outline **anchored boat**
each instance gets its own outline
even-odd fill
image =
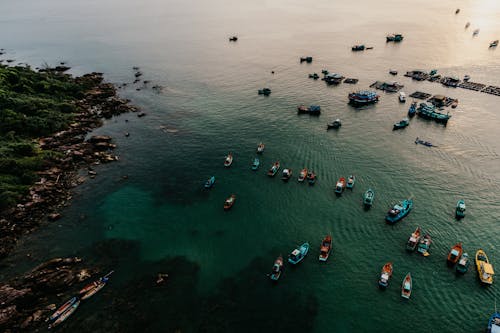
[[[421,238],[421,228],[419,227],[418,226],[414,232],[413,232],[408,240],[406,247],[406,250],[409,251],[414,251],[419,243],[419,242]]]
[[[256,157],[253,162],[252,165],[251,169],[255,171],[259,168],[260,162],[259,158]]]
[[[493,282],[493,278],[494,272],[493,267],[490,263],[488,258],[485,252],[481,249],[479,249],[476,253],[475,261],[478,272],[479,277],[482,283],[484,284],[491,285]]]
[[[384,289],[388,287],[390,278],[392,277],[393,269],[393,267],[392,262],[387,262],[383,267],[381,271],[381,274],[378,283],[380,288]]]
[[[232,194],[231,196],[226,199],[223,206],[226,211],[230,209],[231,209],[235,202],[236,197],[235,194]]]
[[[449,253],[447,258],[447,262],[449,265],[453,265],[456,264],[459,259],[462,255],[463,251],[462,244],[463,243],[459,242],[452,247]]]
[[[271,280],[276,281],[280,278],[282,272],[283,266],[283,257],[280,255],[275,261],[273,265],[272,272],[270,276]]]
[[[404,218],[404,217],[408,215],[411,210],[413,205],[413,202],[410,198],[399,203],[394,205],[388,212],[385,218],[385,219],[388,223],[393,224]]]
[[[204,187],[207,189],[211,188],[211,186],[212,188],[215,182],[215,176],[213,176],[211,177],[205,182]]]
[[[412,280],[411,275],[412,274],[408,273],[403,280],[402,284],[401,295],[404,298],[409,299],[411,295],[412,289]]]
[[[257,148],[257,152],[258,154],[262,154],[264,152],[265,146],[262,142],[258,144]]]
[[[52,315],[47,318],[47,321],[53,321],[60,317],[64,312],[68,310],[71,306],[79,300],[79,298],[75,296],[70,299],[58,308]]]
[[[327,124],[327,129],[336,129],[340,128],[342,124],[341,123],[340,119],[337,119],[335,120],[331,123]]]
[[[348,95],[349,101],[349,103],[358,106],[368,105],[369,104],[378,102],[379,98],[379,96],[376,92],[372,91],[364,90],[365,91],[360,91],[351,93]]]
[[[352,46],[352,51],[361,51],[365,50],[365,45],[361,45],[363,44],[359,45],[356,45]]]
[[[264,89],[259,89],[258,92],[259,95],[269,96],[271,93],[271,89],[269,88],[262,88]]]
[[[416,113],[417,107],[417,102],[412,102],[412,103],[408,111],[408,115],[409,117],[413,117]]]
[[[298,182],[305,182],[303,181],[307,178],[308,172],[307,168],[303,168],[305,169],[302,169],[300,173],[298,178]]]
[[[417,137],[415,140],[415,144],[420,144],[428,147],[432,147],[434,146],[431,142],[422,140]]]
[[[285,168],[282,173],[282,177],[281,179],[286,182],[287,181],[291,178],[292,174],[292,169]]]
[[[271,177],[274,177],[280,168],[280,162],[278,161],[276,161],[269,170],[267,174]]]
[[[406,101],[406,94],[403,92],[399,92],[399,94],[398,98],[401,103],[405,103]]]
[[[491,42],[489,47],[491,48],[494,47],[498,46],[499,42],[499,40],[494,40],[496,41]]]
[[[458,262],[456,268],[456,272],[458,273],[465,274],[467,271],[470,264],[470,260],[468,255],[467,253],[463,253]]]
[[[420,239],[417,251],[423,255],[424,256],[430,256],[429,251],[432,241],[430,234],[427,233]]]
[[[292,264],[297,264],[304,259],[304,258],[307,254],[309,249],[309,243],[304,243],[298,248],[293,250],[289,256],[288,261]]]
[[[311,171],[311,172],[308,173],[307,178],[309,185],[314,185],[316,181],[316,177],[317,178],[315,173]]]
[[[335,192],[337,195],[341,195],[344,190],[346,186],[346,182],[344,177],[340,177],[336,185]]]
[[[401,129],[407,127],[409,124],[409,120],[408,118],[404,118],[404,119],[398,122],[393,125],[393,130]]]
[[[346,186],[346,188],[351,189],[353,189],[355,182],[355,177],[354,175],[350,175],[348,178]]]
[[[226,157],[226,158],[224,162],[224,166],[226,167],[230,167],[232,165],[233,161],[233,157],[232,153],[229,153]]]
[[[374,190],[370,189],[369,189],[364,193],[363,198],[363,203],[366,208],[370,208],[372,206],[374,198]]]
[[[435,111],[436,107],[427,103],[421,103],[417,111],[417,115],[422,118],[434,120],[439,123],[447,124],[448,121],[451,117],[451,115],[442,113]]]
[[[387,36],[386,37],[386,41],[389,42],[398,42],[402,41],[404,37],[403,36],[402,34],[391,34]]]
[[[465,213],[466,209],[465,202],[463,199],[461,199],[457,202],[455,214],[457,219],[459,219],[465,217]]]
[[[80,304],[80,299],[77,299],[75,302],[62,313],[60,315],[55,321],[48,325],[48,329],[54,328],[55,327],[59,325],[72,315],[77,309]]]
[[[332,246],[332,237],[329,235],[327,235],[323,240],[321,245],[320,247],[320,251],[319,260],[322,261],[327,261],[328,258],[330,254]]]
[[[298,114],[302,114],[319,115],[321,112],[321,107],[318,105],[312,105],[308,107],[305,106],[305,105],[301,105],[297,107],[298,113]]]

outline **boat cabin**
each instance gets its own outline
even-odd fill
[[[454,249],[452,249],[450,255],[450,259],[455,260],[459,255],[459,254],[458,250]]]
[[[290,255],[290,258],[293,260],[297,260],[301,258],[302,256],[301,252],[297,249],[295,249],[295,251],[294,249]]]

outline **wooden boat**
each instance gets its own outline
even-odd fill
[[[208,189],[210,188],[214,185],[215,181],[215,176],[210,177],[205,183],[204,186],[207,190]]]
[[[406,250],[409,251],[414,251],[419,243],[419,242],[421,238],[421,228],[419,227],[418,226],[414,232],[413,232],[409,238],[406,246]]]
[[[281,179],[286,182],[291,178],[293,171],[292,173],[292,169],[286,168],[284,168],[282,173],[282,177]]]
[[[224,166],[226,167],[230,167],[232,165],[233,161],[233,157],[232,153],[229,153],[226,157],[226,158],[224,162]]]
[[[415,140],[415,144],[420,144],[428,147],[432,147],[434,146],[431,142],[422,140],[417,137]]]
[[[81,295],[85,294],[96,287],[97,286],[102,282],[106,283],[109,279],[109,278],[114,272],[115,271],[110,271],[110,272],[103,276],[99,278],[99,279],[88,284],[83,288],[79,291],[79,295]]]
[[[346,186],[346,188],[351,189],[353,189],[355,182],[355,177],[354,175],[350,175],[348,178]]]
[[[348,96],[349,100],[349,103],[354,105],[357,106],[361,106],[369,104],[378,102],[379,98],[379,96],[376,92],[372,91],[357,91],[359,92],[354,92],[349,94]]]
[[[74,303],[78,301],[78,297],[75,296],[70,299],[62,305],[51,315],[47,318],[47,321],[53,321],[60,317],[63,313],[69,309]]]
[[[356,45],[352,46],[352,51],[361,51],[365,50],[365,45]]]
[[[304,181],[307,177],[308,173],[308,169],[307,168],[303,168],[305,169],[302,169],[300,173],[299,172],[298,182],[304,182]]]
[[[298,114],[302,114],[319,115],[321,112],[321,107],[318,105],[312,105],[308,107],[305,106],[305,105],[301,105],[297,107],[298,111]]]
[[[228,210],[231,209],[234,204],[236,197],[233,193],[232,195],[225,200],[224,205],[224,210]]]
[[[418,116],[426,119],[430,119],[435,121],[446,125],[448,121],[452,116],[448,114],[441,113],[436,111],[436,106],[425,103],[421,103],[418,109],[417,110],[417,114]]]
[[[468,255],[467,253],[463,253],[458,262],[456,266],[456,272],[458,273],[465,274],[467,271],[470,264],[470,260]]]
[[[467,22],[465,26],[465,30],[466,29],[470,26],[470,22]]]
[[[341,192],[344,192],[346,184],[345,182],[345,178],[344,177],[340,177],[335,186],[335,193],[339,194],[339,195],[343,193]]]
[[[300,57],[300,63],[304,62],[311,63],[313,59],[311,56],[306,56],[304,57]]]
[[[396,74],[397,76],[398,72],[397,70],[390,70],[389,72],[390,74],[395,76]]]
[[[85,293],[81,298],[81,300],[85,300],[91,297],[101,290],[103,288],[104,288],[107,283],[107,281],[99,281],[93,288]]]
[[[410,198],[399,203],[394,205],[388,212],[385,218],[385,219],[388,223],[393,224],[404,218],[404,217],[408,215],[411,210],[413,205],[413,202]]]
[[[448,264],[453,265],[457,263],[463,252],[462,244],[463,243],[459,242],[452,247],[448,255],[447,260]]]
[[[412,103],[408,111],[408,116],[411,117],[415,116],[417,108],[417,102],[412,102]]]
[[[402,34],[391,34],[387,36],[386,39],[387,42],[398,42],[402,41],[404,37],[403,36]]]
[[[481,249],[479,249],[476,253],[475,260],[476,266],[478,273],[480,279],[483,284],[491,285],[493,282],[493,278],[494,272],[493,267],[490,263],[488,258],[485,252]]]
[[[328,258],[330,254],[332,246],[332,237],[329,235],[327,235],[323,240],[321,245],[320,247],[320,251],[319,260],[322,261],[327,261]]]
[[[494,40],[496,41],[491,42],[489,46],[490,47],[494,47],[498,46],[499,42],[499,40]]]
[[[405,103],[406,101],[406,94],[403,92],[399,92],[399,94],[398,98],[401,103]]]
[[[262,142],[258,144],[257,148],[257,152],[258,154],[262,154],[264,152],[265,146]]]
[[[298,248],[293,250],[289,256],[288,261],[292,264],[297,264],[304,259],[304,258],[307,254],[309,249],[309,243],[304,243]]]
[[[54,328],[55,327],[59,325],[72,315],[77,309],[81,302],[78,298],[74,303],[63,312],[53,323],[49,324],[48,329]]]
[[[335,120],[331,123],[327,124],[327,129],[336,129],[340,128],[342,124],[341,123],[340,119],[337,119]]]
[[[316,181],[316,177],[317,178],[315,173],[311,171],[311,172],[308,173],[307,178],[309,185],[314,185]]]
[[[252,165],[253,166],[251,167],[253,171],[254,169],[254,171],[258,169],[260,164],[260,162],[259,158],[256,157],[253,162]]]
[[[275,261],[273,265],[272,272],[270,276],[271,280],[276,281],[280,278],[282,272],[283,266],[283,257],[280,255]]]
[[[463,199],[460,199],[457,203],[456,208],[455,215],[457,219],[459,219],[465,217],[465,213],[466,209],[465,202]]]
[[[458,14],[460,11],[460,9],[456,9],[455,14]]]
[[[262,88],[264,89],[259,89],[258,92],[259,95],[269,96],[271,93],[271,89],[269,88]]]
[[[412,280],[411,275],[412,274],[408,273],[403,280],[402,285],[401,292],[401,296],[404,298],[409,299],[411,295],[412,289]]]
[[[490,318],[488,322],[487,333],[499,333],[500,331],[500,313],[496,311],[496,305],[495,307],[495,312]]]
[[[428,256],[429,254],[430,256],[429,251],[432,241],[430,234],[426,233],[420,240],[417,251],[423,255],[424,256]]]
[[[278,161],[276,161],[269,170],[267,174],[268,176],[273,177],[274,177],[280,168],[280,162]]]
[[[394,124],[393,126],[393,130],[396,130],[404,128],[408,126],[409,124],[409,119],[407,118],[405,118],[400,121]]]
[[[363,203],[366,208],[370,208],[373,204],[374,198],[374,190],[370,189],[369,189],[364,193],[363,198]]]
[[[389,281],[392,276],[393,271],[393,267],[392,262],[387,262],[382,268],[381,273],[378,284],[380,288],[384,289],[389,286]]]
[[[345,77],[343,75],[336,73],[331,73],[324,75],[323,81],[324,80],[327,84],[331,85],[335,85],[340,84]]]

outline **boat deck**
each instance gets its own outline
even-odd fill
[[[432,96],[431,94],[426,93],[418,91],[417,91],[408,96],[414,98],[426,100]]]
[[[354,78],[346,78],[343,82],[343,83],[350,84],[356,84],[358,81],[358,79]]]
[[[370,85],[370,88],[374,88],[385,91],[390,92],[397,92],[403,88],[405,86],[397,83],[391,83],[379,81],[377,81]]]

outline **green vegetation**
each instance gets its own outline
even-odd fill
[[[26,193],[29,187],[36,179],[35,172],[41,169],[45,160],[54,153],[49,151],[42,151],[38,148],[34,139],[52,134],[63,129],[68,125],[77,109],[73,102],[82,97],[84,92],[89,89],[86,82],[52,70],[36,72],[29,67],[9,67],[0,65],[0,210],[13,205]]]

